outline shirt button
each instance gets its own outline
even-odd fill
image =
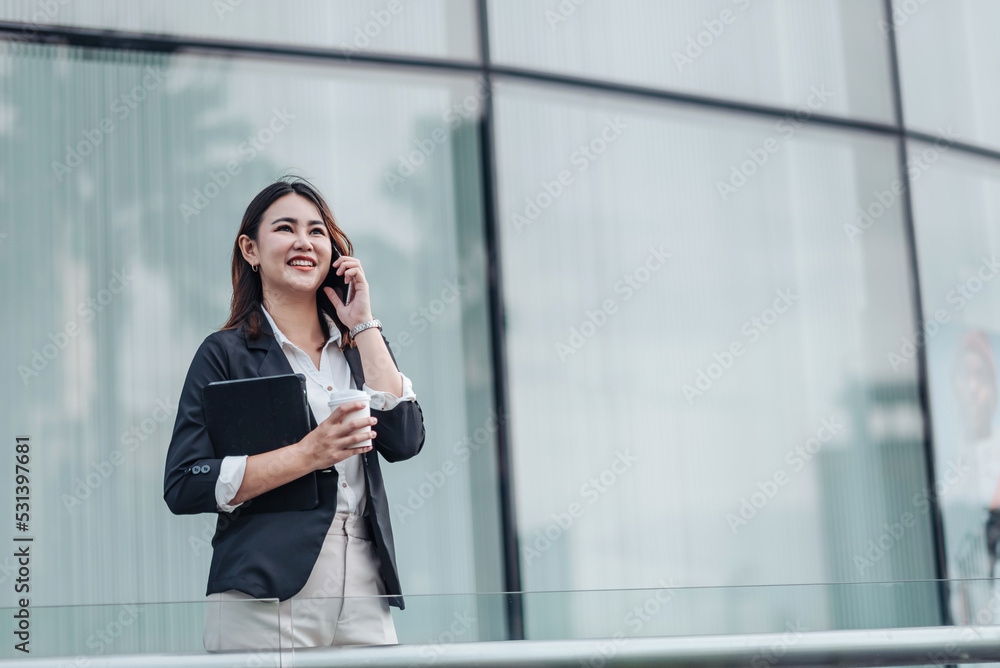
[[[346,488],[348,483],[344,482],[342,483],[342,487]]]
[[[327,390],[330,391],[334,390],[333,389],[333,387],[331,386],[327,386]]]

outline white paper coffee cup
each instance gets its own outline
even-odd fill
[[[328,402],[331,412],[337,409],[340,404],[360,401],[364,401],[364,406],[345,415],[343,422],[348,422],[360,418],[369,418],[371,414],[370,411],[370,395],[364,391],[358,390],[346,390],[341,392],[333,394]],[[362,441],[350,447],[352,448],[365,447],[372,444],[371,437],[368,440]],[[367,424],[361,430],[371,432],[371,425]]]

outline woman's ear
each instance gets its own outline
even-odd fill
[[[260,264],[257,260],[256,243],[245,234],[239,236],[238,242],[244,259],[251,265]]]

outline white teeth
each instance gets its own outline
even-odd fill
[[[292,266],[306,266],[310,267],[315,266],[311,262],[299,260],[295,260],[288,263]]]

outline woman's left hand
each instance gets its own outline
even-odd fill
[[[353,293],[350,305],[344,306],[338,294],[330,287],[323,288],[334,307],[341,322],[349,329],[361,323],[373,319],[370,304],[370,295],[369,286],[359,260],[353,256],[341,255],[332,264],[330,271],[334,271],[339,275],[345,276],[348,282],[353,285]]]

